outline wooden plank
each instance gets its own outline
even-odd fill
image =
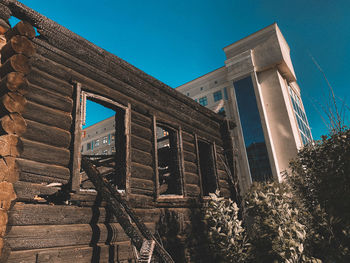
[[[70,132],[66,131],[62,129],[51,126],[33,121],[29,120],[26,120],[27,126],[26,130],[22,136],[26,139],[39,142],[58,147],[68,148],[70,144],[71,140],[71,137]]]
[[[24,172],[30,174],[42,176],[47,176],[51,178],[63,179],[64,180],[69,180],[70,176],[70,171],[68,168],[56,165],[52,165],[33,161],[19,158],[16,158],[16,162],[18,169],[22,172]]]
[[[41,123],[53,126],[60,128],[64,130],[70,131],[71,126],[72,122],[72,118],[71,114],[58,110],[45,106],[38,104],[34,102],[28,101],[26,105],[25,109],[22,115],[26,119],[32,120]]]
[[[153,161],[152,155],[149,153],[144,152],[136,149],[132,149],[131,152],[131,161],[134,162],[148,166],[152,165]]]
[[[154,171],[152,167],[151,166],[147,166],[137,163],[133,163],[131,167],[131,177],[139,178],[141,179],[154,180]]]
[[[183,140],[193,144],[194,142],[194,135],[187,132],[184,132],[183,130],[182,135]]]
[[[30,83],[27,87],[24,88],[25,96],[28,100],[35,102],[39,104],[43,105],[70,113],[72,112],[73,104],[73,100],[69,97],[61,94],[57,92],[53,92],[48,89],[46,89]]]
[[[69,163],[70,159],[70,152],[68,149],[51,146],[46,144],[32,141],[26,139],[22,139],[23,151],[20,156],[23,159],[25,159],[43,163],[57,165],[67,167]]]
[[[73,85],[68,82],[61,79],[62,78],[57,78],[49,74],[48,74],[37,68],[33,67],[31,71],[27,76],[27,78],[29,82],[35,85],[58,94],[65,96],[71,97],[73,93]],[[37,65],[41,64],[43,65],[40,66],[45,67],[45,62],[47,61],[44,61],[37,56],[31,59],[33,64],[39,66]]]

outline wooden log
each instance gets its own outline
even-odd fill
[[[30,174],[34,174],[43,176],[47,176],[53,178],[61,179],[65,180],[69,180],[70,176],[70,171],[68,168],[56,165],[52,165],[33,161],[19,158],[16,158],[16,162],[18,169],[20,172],[24,172]]]
[[[132,135],[131,138],[131,147],[146,152],[151,153],[153,149],[153,146],[151,141],[141,138],[135,135]]]
[[[186,151],[183,151],[184,159],[186,161],[196,163],[197,157],[195,153]]]
[[[10,113],[7,115],[3,116],[0,120],[1,124],[0,125],[0,131],[4,132],[8,134],[15,134],[19,136],[21,136],[25,131],[26,127],[26,123],[22,116],[20,114],[16,113]]]
[[[151,154],[149,153],[144,152],[136,149],[132,149],[131,152],[131,158],[132,162],[134,162],[147,166],[151,166],[153,162],[153,158]]]
[[[69,163],[70,159],[70,150],[60,147],[55,147],[50,145],[29,140],[25,139],[22,139],[23,147],[23,151],[20,157],[24,159],[30,160],[43,163],[57,165],[67,167]]]
[[[131,134],[135,135],[141,138],[145,139],[149,141],[151,141],[153,137],[152,132],[152,130],[146,127],[139,125],[135,123],[131,123]]]
[[[26,250],[22,251],[12,251],[8,259],[7,263],[72,263],[70,262],[79,263],[86,263],[97,262],[101,263],[116,262],[125,263],[132,262],[135,258],[134,252],[132,246],[127,240],[123,242],[118,242],[111,245],[99,244],[93,247],[89,246],[68,246],[56,248]]]
[[[25,56],[21,54],[17,54],[9,58],[0,68],[0,76],[3,77],[7,74],[11,72],[19,72],[24,74],[28,74],[30,72],[31,68],[29,59]]]
[[[0,157],[0,181],[6,181],[12,183],[18,181],[19,175],[18,171],[16,168],[15,161],[15,157],[10,156],[6,156],[4,157]]]
[[[186,184],[185,187],[187,195],[190,196],[198,197],[200,194],[200,187],[197,185],[190,184]]]
[[[58,147],[68,148],[70,144],[71,138],[70,132],[69,132],[65,130],[44,124],[29,120],[26,120],[27,125],[27,129],[26,130],[22,136],[26,139],[39,142]]]
[[[194,142],[194,135],[183,131],[182,133],[182,137],[183,141],[185,141],[193,144]]]
[[[145,115],[134,110],[131,113],[131,121],[136,123],[142,126],[146,127],[151,128],[152,124],[152,120],[150,116]]]
[[[7,41],[6,45],[2,47],[1,52],[1,61],[4,62],[11,57],[17,54],[22,54],[28,57],[30,57],[34,55],[35,54],[35,50],[34,46],[30,40],[29,41],[27,37],[17,35],[17,36],[12,37],[11,39]]]
[[[9,213],[9,225],[14,226],[37,225],[58,225],[81,224],[100,223],[117,222],[115,218],[107,208],[99,207],[83,207],[59,205],[54,206],[45,204],[26,204],[17,202]],[[144,221],[147,222],[154,222],[152,221]],[[144,215],[149,214],[145,212]]]
[[[33,39],[35,36],[35,31],[32,25],[29,23],[25,21],[21,21],[18,23],[12,28],[10,30],[6,32],[5,37],[9,40],[16,36],[17,35],[24,36],[30,39]]]
[[[183,140],[183,150],[186,151],[193,153],[197,152],[195,150],[195,146],[193,142],[192,143],[188,142],[187,142]]]
[[[217,173],[218,171],[218,178],[221,180],[228,180],[228,176],[227,172],[222,170],[218,170]]]
[[[184,161],[184,164],[185,172],[189,172],[191,173],[198,174],[198,172],[197,165],[195,163],[191,162]]]
[[[67,82],[57,78],[42,71],[36,68],[33,68],[31,72],[28,74],[27,78],[29,82],[47,90],[50,90],[58,94],[60,94],[64,96],[72,97],[73,91],[73,85]],[[31,61],[35,61],[34,57]]]
[[[14,157],[19,156],[19,155],[22,151],[23,150],[21,141],[19,140],[18,136],[14,135],[3,135],[1,136],[0,137],[0,156],[12,156]]]
[[[10,207],[12,202],[16,199],[16,194],[14,190],[13,184],[8,182],[1,182],[0,185],[0,206],[1,210],[6,211],[8,211]]]
[[[39,198],[37,197],[52,195],[58,192],[61,189],[58,187],[49,187],[39,184],[32,183],[28,182],[24,182],[18,181],[13,184],[13,186],[17,196],[17,201],[32,202],[36,203],[37,202],[46,202],[44,198]]]
[[[6,238],[13,251],[20,250],[58,247],[78,245],[87,245],[108,242],[115,242],[128,241],[129,239],[121,227],[118,223],[112,223],[107,226],[106,224],[98,224],[94,225],[86,224],[62,225],[50,225],[28,226],[13,226],[8,234]]]
[[[150,180],[148,180],[136,178],[131,177],[130,180],[130,187],[132,188],[148,190],[152,192],[154,191],[154,182]]]
[[[137,178],[149,180],[153,180],[154,178],[154,170],[152,167],[143,165],[138,163],[133,163],[131,167],[131,176]]]
[[[185,172],[185,184],[190,184],[199,185],[199,178],[198,174],[187,172]]]
[[[15,92],[11,92],[7,93],[0,98],[0,105],[4,107],[0,111],[4,113],[3,114],[9,113],[13,113],[15,112],[19,113],[23,112],[25,106],[27,102],[27,101],[21,94]]]
[[[72,118],[71,114],[45,106],[29,101],[28,101],[22,115],[26,119],[27,119],[59,128],[63,129],[64,130],[70,131],[71,126],[72,122]]]
[[[7,211],[3,210],[0,210],[0,237],[4,237],[6,233],[7,224],[8,222],[8,218]]]
[[[24,75],[23,73],[17,72],[12,72],[8,74],[1,80],[0,85],[0,95],[3,95],[7,93],[8,92],[17,92],[22,94],[24,93],[24,89],[28,84],[27,80]]]
[[[19,179],[17,179],[24,182],[39,183],[45,185],[47,185],[53,183],[59,183],[63,185],[69,183],[69,180],[67,179],[62,179],[51,177],[40,175],[30,173],[19,171]]]
[[[128,204],[133,208],[149,208],[154,209],[155,205],[154,204],[154,198],[150,196],[141,195],[137,194],[131,194],[133,193],[129,194]]]
[[[121,92],[133,99],[135,99],[146,105],[150,105],[155,109],[161,112],[168,112],[172,117],[169,116],[167,119],[173,118],[182,120],[187,123],[195,127],[201,127],[219,136],[219,124],[212,120],[205,115],[209,114],[213,114],[216,120],[221,117],[218,117],[208,109],[205,109],[206,114],[202,112],[191,109],[186,106],[180,105],[178,101],[170,96],[162,96],[162,92],[158,89],[149,85],[149,83],[144,82],[134,75],[130,75],[130,73],[120,68],[116,69],[113,69],[113,74],[108,70],[114,67],[112,67],[113,62],[111,62],[104,72],[104,65],[98,68],[90,66],[96,63],[89,64],[85,63],[81,60],[47,44],[38,39],[34,40],[38,52],[43,56],[74,70],[71,73],[75,75],[75,72],[89,77],[94,80]]]
[[[219,180],[219,187],[222,188],[230,189],[230,184],[225,180]]]
[[[3,35],[9,30],[10,26],[6,21],[1,18],[0,19],[0,34]]]
[[[5,3],[0,3],[0,17],[1,19],[6,21],[6,23],[8,23],[8,19],[11,17],[12,13],[10,9],[5,5],[3,4]]]
[[[73,108],[73,101],[70,97],[66,96],[60,95],[60,93],[54,92],[50,90],[37,86],[33,84],[29,84],[24,90],[26,98],[41,105],[47,106],[56,109],[61,110],[65,112],[71,113]]]

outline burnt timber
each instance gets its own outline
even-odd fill
[[[122,188],[121,200],[143,223],[149,236],[157,236],[155,251],[159,250],[157,243],[161,242],[176,262],[198,262],[199,256],[204,263],[206,257],[200,249],[201,240],[193,241],[193,234],[200,219],[196,216],[206,198],[203,194],[203,185],[206,181],[202,178],[198,149],[198,139],[210,145],[216,186],[224,197],[235,197],[233,150],[229,127],[234,127],[228,121],[112,54],[98,47],[17,1],[11,0],[0,0],[0,41],[1,45],[0,88],[0,195],[1,204],[0,217],[0,262],[136,262],[141,243],[132,239],[125,228],[125,218],[115,216],[102,191],[89,184],[89,190],[82,189],[81,158],[81,98],[88,96],[93,100],[116,110],[116,114],[124,120],[115,128],[123,131],[116,143],[120,148],[114,163],[116,178],[111,179],[111,188]],[[157,130],[160,126],[170,133],[169,138],[171,151],[164,149],[176,159],[171,172],[177,176],[175,193],[163,195],[171,185],[161,184],[159,162],[162,157],[157,144]],[[11,15],[21,20],[16,26],[11,27],[8,22]],[[153,260],[161,261],[156,252]],[[101,174],[105,172],[108,167],[102,167]],[[175,225],[177,231],[168,230]]]

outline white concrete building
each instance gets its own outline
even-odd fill
[[[237,123],[237,127],[232,131],[237,150],[237,161],[240,185],[243,192],[247,190],[252,181],[259,181],[271,178],[278,181],[282,180],[281,173],[288,168],[289,161],[296,156],[298,149],[312,140],[311,134],[300,95],[300,89],[298,85],[290,56],[290,49],[279,28],[275,23],[243,39],[228,46],[223,49],[226,55],[225,65],[220,68],[176,88],[176,90],[194,99],[202,105],[218,112],[224,112],[228,118],[232,119]]]

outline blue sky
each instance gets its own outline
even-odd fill
[[[251,1],[235,0],[189,0],[185,1],[161,0],[136,1],[102,0],[98,1],[86,0],[52,0],[48,1],[38,0],[22,0],[21,2],[48,17],[99,46],[111,52],[172,87],[176,87],[197,77],[224,65],[225,56],[222,48],[272,23],[277,22],[291,49],[291,56],[314,138],[318,139],[321,134],[326,134],[327,130],[316,108],[326,103],[327,87],[322,75],[310,58],[310,53],[321,66],[339,98],[344,99],[350,104],[349,87],[348,83],[350,54],[350,0],[296,0],[292,1],[278,0]]]

